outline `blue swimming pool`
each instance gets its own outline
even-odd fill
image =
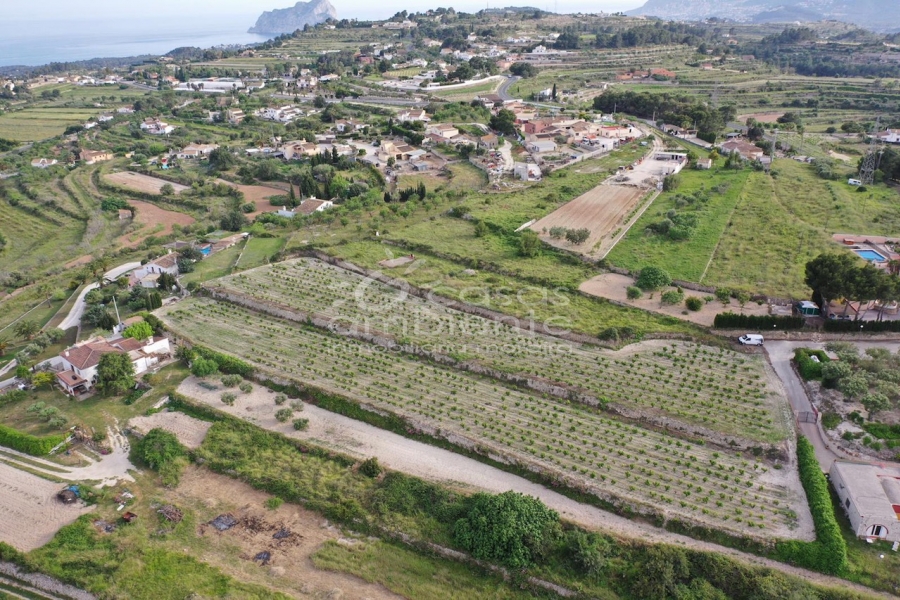
[[[884,256],[877,252],[873,250],[866,249],[864,250],[853,250],[864,259],[871,262],[883,262],[887,260]]]

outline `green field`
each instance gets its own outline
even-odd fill
[[[252,237],[246,243],[239,261],[235,266],[240,269],[249,269],[269,262],[269,258],[281,251],[284,247],[286,239],[282,237],[266,238]]]
[[[89,118],[97,115],[100,111],[96,109],[40,108],[30,108],[23,110],[0,115],[0,137],[17,141],[35,141],[47,139],[62,134],[67,126],[82,124]]]
[[[194,271],[185,275],[181,278],[183,283],[186,285],[193,282],[200,282],[230,274],[234,266],[244,247],[245,242],[241,242],[233,246],[204,259],[195,265]]]
[[[840,248],[830,237],[837,232],[857,235],[894,235],[900,225],[900,207],[896,191],[884,185],[869,186],[867,191],[859,192],[843,180],[830,181],[817,177],[812,166],[783,158],[775,162],[773,178],[761,172],[742,171],[729,173],[722,169],[710,171],[685,170],[679,175],[683,183],[673,192],[661,194],[607,258],[614,265],[634,270],[650,265],[661,266],[677,279],[762,293],[778,297],[805,297],[809,292],[803,282],[805,263],[820,253]],[[686,241],[672,241],[662,235],[648,233],[646,227],[663,219],[679,194],[689,194],[702,189],[709,192],[723,183],[729,185],[725,194],[712,194],[708,203],[695,211],[701,221],[692,238]]]

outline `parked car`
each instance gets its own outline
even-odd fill
[[[764,342],[764,339],[762,335],[754,334],[747,334],[738,338],[739,343],[743,345],[747,345],[762,346]]]

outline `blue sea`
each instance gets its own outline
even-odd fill
[[[255,22],[255,16],[240,15],[186,20],[141,17],[132,19],[97,18],[80,21],[22,20],[0,18],[0,66],[19,65],[37,66],[53,62],[75,61],[96,58],[137,56],[147,54],[163,54],[179,47],[190,46],[205,48],[221,45],[257,43],[267,41],[267,37],[245,33]]]

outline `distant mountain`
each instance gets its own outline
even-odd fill
[[[714,17],[741,22],[804,22],[824,20],[838,20],[881,32],[900,30],[900,0],[693,0],[689,2],[682,0],[648,0],[642,7],[632,10],[627,14],[651,16],[674,20],[699,20]]]
[[[295,6],[285,9],[277,9],[265,12],[260,16],[255,25],[248,30],[249,33],[268,35],[277,35],[292,33],[308,24],[313,25],[321,23],[329,19],[337,19],[337,12],[328,0],[311,0],[307,2],[298,1]]]

